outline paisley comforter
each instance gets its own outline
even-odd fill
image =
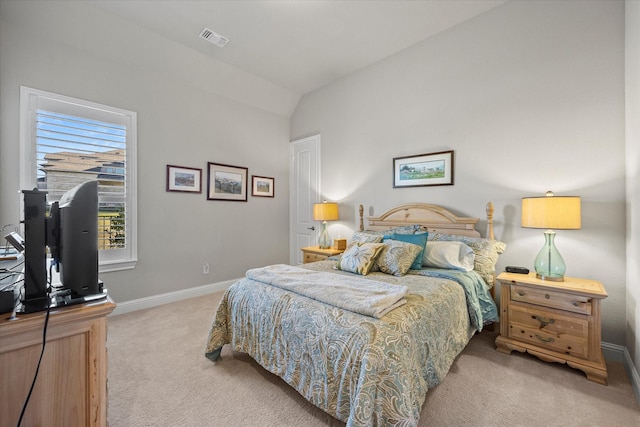
[[[480,330],[483,324],[497,320],[497,310],[480,277],[475,272],[466,273],[464,278],[447,276],[447,271],[426,269],[401,277],[375,272],[365,277],[378,281],[407,286],[406,303],[379,319],[345,310],[247,277],[235,283],[225,292],[215,315],[206,346],[206,357],[218,361],[223,344],[230,344],[234,350],[247,353],[266,369],[282,378],[310,402],[350,426],[417,426],[427,390],[441,382],[458,354],[462,351],[475,331]],[[333,270],[333,260],[303,265],[307,269],[344,275],[353,274]]]

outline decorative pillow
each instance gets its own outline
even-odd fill
[[[376,259],[379,255],[384,247],[384,243],[355,243],[343,253],[337,262],[335,268],[341,270],[363,275],[367,275],[375,264]]]
[[[401,276],[405,275],[412,265],[422,248],[415,244],[389,239],[384,241],[382,251],[378,256],[375,263],[381,272],[397,276]]]
[[[453,269],[468,271],[472,271],[474,267],[475,254],[469,246],[461,242],[455,241],[428,241],[422,259],[421,257],[422,264],[426,267],[431,267]]]
[[[381,235],[365,232],[354,232],[351,238],[350,247],[357,243],[378,243],[382,242],[383,236]]]
[[[385,230],[365,230],[365,233],[368,233],[377,235],[381,235],[385,238],[391,238],[392,235],[396,233],[399,234],[414,234],[422,228],[419,224],[412,224],[414,225],[400,226],[395,227]]]
[[[412,243],[421,247],[421,250],[416,257],[410,269],[420,270],[422,268],[423,260],[423,254],[427,243],[428,233],[423,231],[422,233],[408,234],[394,233],[391,237],[392,240],[400,241],[410,243]]]
[[[497,262],[499,255],[503,253],[506,247],[504,242],[493,240],[488,240],[483,238],[463,236],[440,233],[429,233],[428,241],[459,241],[469,246],[475,254],[474,265],[474,270],[479,273],[490,289],[494,285],[495,265]]]

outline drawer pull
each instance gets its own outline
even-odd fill
[[[541,327],[542,329],[550,324],[552,324],[556,321],[553,319],[546,318],[542,316],[533,315],[532,318],[536,320],[540,323]]]
[[[576,307],[577,307],[581,304],[577,301],[575,299],[573,302],[572,300],[572,305]]]
[[[551,343],[555,341],[553,337],[546,338],[546,339],[541,336],[537,334],[534,336],[539,340],[544,343]]]
[[[550,295],[549,294],[545,294],[545,299],[550,299]]]
[[[523,291],[517,291],[517,294],[522,297],[526,295],[525,294]]]

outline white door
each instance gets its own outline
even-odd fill
[[[313,204],[320,202],[320,134],[291,142],[290,149],[290,261],[292,265],[302,264],[303,260],[301,249],[303,247],[315,245],[317,241],[318,232],[318,225],[313,220]]]

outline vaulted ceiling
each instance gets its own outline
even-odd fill
[[[278,1],[137,1],[92,0],[90,4],[115,14],[164,37],[238,69],[262,78],[299,95],[315,90],[502,4],[508,0],[378,1],[324,1],[302,0]],[[198,36],[205,27],[227,38],[229,42],[221,48]]]

